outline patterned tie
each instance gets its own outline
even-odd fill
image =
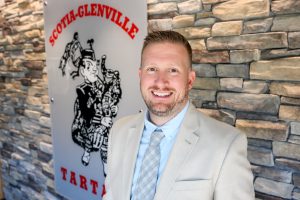
[[[158,174],[159,165],[160,159],[160,142],[161,140],[164,136],[161,129],[156,129],[152,134],[151,136],[150,143],[145,153],[142,163],[134,194],[134,200],[153,200],[155,193],[156,189],[156,185]]]

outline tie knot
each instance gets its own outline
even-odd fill
[[[156,129],[151,135],[150,142],[150,146],[156,146],[160,144],[160,142],[164,136],[164,135],[161,129]]]

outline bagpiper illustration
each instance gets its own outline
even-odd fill
[[[84,166],[88,165],[90,161],[90,154],[93,152],[100,152],[101,157],[104,168],[104,176],[105,172],[107,160],[107,153],[108,137],[109,131],[112,126],[113,120],[117,115],[118,111],[118,104],[121,98],[122,94],[119,71],[106,68],[106,55],[101,56],[101,61],[96,59],[95,53],[93,47],[94,40],[92,39],[88,40],[89,48],[83,50],[78,39],[78,32],[74,33],[73,41],[68,43],[66,49],[69,53],[65,52],[61,59],[59,68],[62,70],[62,74],[64,75],[65,66],[69,59],[71,59],[74,67],[76,68],[70,75],[74,78],[81,75],[85,81],[76,87],[77,96],[74,105],[74,118],[71,129],[73,141],[84,149],[81,157],[81,161]],[[74,46],[73,42],[77,43],[76,50],[71,50]],[[103,74],[101,79],[99,73]],[[80,48],[80,54],[77,52]]]
[[[67,65],[69,60],[71,60],[73,65],[73,66],[77,69],[70,73],[73,79],[77,76],[79,76],[79,66],[81,59],[81,53],[83,50],[81,45],[79,41],[79,37],[78,32],[75,32],[73,36],[73,40],[66,45],[64,53],[60,60],[59,69],[63,70],[62,71],[62,73],[63,77],[66,73],[65,72],[66,65]]]

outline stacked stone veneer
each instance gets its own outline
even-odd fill
[[[300,199],[300,0],[191,0],[187,1],[175,0],[148,0],[149,31],[160,30],[175,30],[186,36],[193,47],[193,67],[197,73],[197,79],[190,95],[195,105],[204,113],[237,127],[245,132],[249,139],[248,157],[251,162],[255,176],[254,182],[257,199]],[[50,117],[45,59],[42,0],[6,0],[0,8],[0,147],[5,199],[63,199],[55,193],[53,183],[53,166],[50,127]]]
[[[237,127],[247,134],[249,143],[248,154],[255,177],[254,183],[257,199],[300,199],[300,1],[296,0],[192,0],[185,1],[175,0],[148,0],[149,31],[162,30],[174,30],[184,35],[189,41],[193,50],[193,67],[197,74],[197,78],[190,96],[199,110],[211,116]]]

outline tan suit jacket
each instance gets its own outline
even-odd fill
[[[247,140],[244,134],[239,133],[237,129],[208,117],[197,111],[194,106],[190,105],[179,131],[176,140],[165,168],[158,185],[154,200],[254,200],[253,177],[247,157]],[[144,124],[144,112],[136,115],[123,118],[115,123],[110,133],[109,144],[107,173],[108,175],[105,182],[106,190],[105,200],[129,200],[136,159],[138,153],[140,140],[143,132]]]

